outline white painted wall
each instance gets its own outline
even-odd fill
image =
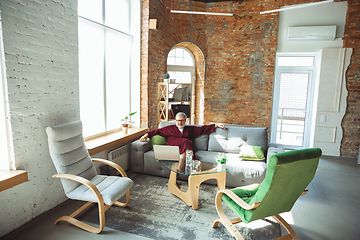
[[[17,169],[27,170],[29,181],[4,191],[0,193],[0,237],[6,234],[40,214],[56,206],[66,199],[59,181],[50,177],[56,172],[48,152],[47,137],[44,129],[50,125],[56,125],[80,119],[79,110],[78,64],[77,9],[77,0],[50,1],[46,0],[0,0],[6,73],[9,95],[9,106],[11,113],[11,119],[15,161]]]
[[[340,156],[340,147],[343,134],[341,123],[346,111],[348,90],[346,88],[346,72],[349,65],[352,52],[352,48],[331,48],[322,50],[322,59],[320,77],[320,82],[315,132],[314,141],[314,147],[321,147],[323,155],[336,156]]]
[[[325,48],[343,47],[342,39],[337,39],[333,41],[287,41],[287,31],[288,27],[301,26],[314,26],[337,25],[336,38],[342,38],[344,34],[346,13],[347,7],[347,2],[334,2],[315,6],[279,12],[279,26],[277,48],[277,52],[319,52]]]

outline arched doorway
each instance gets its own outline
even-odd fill
[[[191,83],[191,110],[190,119],[192,124],[204,124],[204,91],[205,69],[205,58],[203,53],[199,47],[192,43],[188,42],[181,42],[172,47],[169,52],[167,59],[167,70],[170,74],[170,78],[175,78],[182,82]]]
[[[195,59],[192,53],[188,49],[181,47],[173,47],[169,53],[167,59],[167,71],[170,75],[170,79],[174,81],[177,84],[170,85],[169,90],[173,95],[174,98],[177,90],[181,90],[185,89],[183,100],[187,100],[179,104],[174,103],[171,108],[172,110],[175,107],[175,111],[179,106],[179,110],[186,113],[189,119],[189,123],[194,124],[195,122],[195,82],[196,78],[195,71]],[[177,89],[180,85],[182,88]]]

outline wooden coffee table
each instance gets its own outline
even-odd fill
[[[205,181],[209,179],[216,179],[217,181],[218,190],[224,190],[226,181],[226,173],[232,169],[228,169],[221,171],[217,170],[216,164],[201,162],[201,169],[193,170],[186,169],[182,172],[177,171],[178,162],[167,160],[157,160],[158,163],[166,168],[171,170],[168,185],[168,189],[170,193],[178,197],[184,201],[187,205],[192,207],[194,210],[198,209],[199,189],[200,184]],[[182,191],[178,186],[176,182],[177,174],[188,176],[188,188],[186,192]]]

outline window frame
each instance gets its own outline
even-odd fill
[[[270,136],[271,142],[276,142],[277,117],[278,113],[276,109],[279,102],[279,96],[277,93],[277,89],[279,89],[279,84],[278,80],[282,72],[311,72],[311,77],[308,88],[309,101],[307,104],[310,108],[308,114],[308,120],[306,128],[306,132],[303,133],[307,135],[309,139],[304,139],[303,147],[291,146],[286,146],[287,149],[298,149],[306,147],[310,147],[313,145],[313,141],[315,129],[315,125],[317,105],[317,99],[319,84],[321,56],[320,52],[308,52],[282,53],[276,53],[275,66],[274,78],[273,93],[273,99],[271,119],[271,134]],[[278,66],[278,57],[314,57],[313,66]]]

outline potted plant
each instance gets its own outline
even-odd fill
[[[220,171],[224,171],[226,168],[226,163],[227,159],[225,154],[223,153],[218,153],[218,154],[215,159],[216,159],[217,163],[218,161],[217,170]]]
[[[129,124],[134,123],[135,122],[132,122],[129,118],[135,114],[137,113],[135,112],[131,113],[129,115],[122,119],[120,120],[124,122],[122,125],[122,127],[125,132],[126,134],[129,126]]]
[[[170,74],[168,72],[164,74],[164,82],[169,82]]]

